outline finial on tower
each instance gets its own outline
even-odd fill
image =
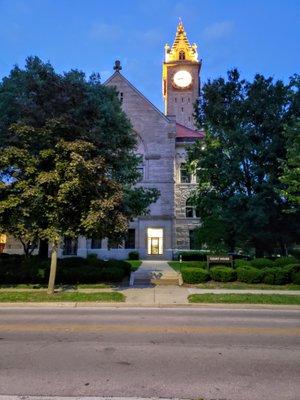
[[[116,72],[120,72],[118,71],[122,70],[122,68],[120,60],[116,60],[115,63],[114,67],[113,68]]]

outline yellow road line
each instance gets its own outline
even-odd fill
[[[228,326],[183,326],[143,325],[107,324],[101,325],[99,324],[65,324],[0,324],[0,333],[9,332],[11,333],[16,332],[21,333],[19,332],[64,333],[97,333],[101,332],[106,333],[121,333],[154,334],[199,334],[252,335],[290,336],[300,336],[300,328],[296,327],[289,328],[275,327],[257,327],[253,326],[248,327]]]

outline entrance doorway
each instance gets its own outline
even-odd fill
[[[147,232],[148,250],[148,255],[162,255],[163,253],[163,229],[161,228],[148,228]]]

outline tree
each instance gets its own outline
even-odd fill
[[[292,207],[290,211],[294,213],[297,208],[294,204],[300,205],[300,118],[286,128],[287,146],[287,157],[284,161],[284,167],[283,174],[280,179],[280,180],[285,186],[282,191],[282,195],[289,199]]]
[[[0,198],[0,225],[3,230],[26,242],[35,242],[39,239],[47,239],[51,244],[51,264],[48,293],[53,293],[56,272],[58,244],[62,236],[74,237],[83,235],[113,238],[120,240],[127,229],[129,220],[142,213],[146,213],[150,204],[156,200],[159,194],[156,189],[145,189],[134,186],[139,177],[137,170],[139,159],[134,153],[136,140],[129,121],[122,110],[115,90],[101,85],[99,76],[94,75],[87,81],[83,73],[75,70],[59,75],[49,63],[44,63],[36,57],[27,58],[25,70],[15,67],[0,86],[0,133],[1,144],[0,173],[1,177]]]
[[[265,253],[270,253],[279,248],[282,253],[286,253],[286,246],[294,240],[299,231],[299,219],[289,217],[285,212],[289,207],[288,199],[280,194],[283,185],[280,179],[282,172],[282,162],[286,157],[286,140],[284,129],[300,111],[296,105],[299,101],[299,80],[296,76],[286,85],[281,81],[274,82],[272,78],[266,78],[258,74],[251,83],[241,79],[238,70],[228,71],[228,80],[220,78],[206,83],[203,87],[201,101],[197,104],[195,116],[199,127],[204,127],[206,134],[204,142],[199,142],[190,148],[189,157],[190,168],[196,172],[199,184],[194,198],[202,216],[202,226],[199,230],[201,239],[208,241],[213,245],[222,241],[229,251],[233,251],[240,246],[254,246],[257,257]]]

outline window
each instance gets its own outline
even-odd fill
[[[120,92],[120,101],[122,105],[123,101],[123,97],[124,99],[123,92]]]
[[[175,99],[175,103],[177,103],[177,98],[175,97],[174,101]]]
[[[91,244],[91,248],[94,249],[101,249],[102,247],[102,239],[98,238],[92,238]]]
[[[182,104],[184,102],[184,98],[182,96]]]
[[[182,49],[179,53],[179,60],[185,60],[185,53]]]
[[[184,108],[182,107],[181,109],[183,113],[184,109]]]
[[[125,239],[125,248],[128,249],[134,249],[135,247],[135,229],[128,229],[127,235]]]
[[[189,230],[189,238],[190,246],[190,250],[194,250],[198,248],[197,244],[197,240],[196,233],[195,229],[191,230]]]
[[[77,239],[66,237],[64,237],[63,250],[63,255],[77,255]]]
[[[186,164],[181,164],[180,169],[180,182],[183,183],[191,183],[191,175],[187,169]]]
[[[137,172],[138,172],[140,176],[139,181],[143,181],[144,177],[144,167],[141,165],[137,167]]]
[[[193,203],[191,199],[187,199],[186,204],[186,208],[185,206],[186,212],[186,218],[200,218],[200,214],[198,209],[197,208]]]

